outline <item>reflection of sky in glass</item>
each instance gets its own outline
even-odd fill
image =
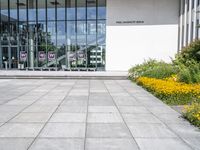
[[[46,12],[44,8],[42,9],[38,9],[38,20],[40,21],[44,21],[46,17]]]
[[[88,26],[88,33],[87,31],[88,37],[88,41],[90,42],[94,41],[96,33],[96,22],[91,20],[96,19],[96,7],[88,7],[87,10],[87,18],[92,21],[88,21],[87,28]],[[85,21],[78,21],[77,24],[77,35],[79,35],[78,39],[78,43],[84,43],[83,37],[84,38],[86,34],[86,26]],[[75,22],[73,21],[68,21],[67,24],[67,30],[68,38],[72,41],[76,40],[75,39],[76,32],[75,28]],[[58,43],[59,45],[63,43],[64,43],[65,35],[65,24],[64,22],[60,23],[58,22],[57,30],[57,34],[62,36],[58,38]],[[86,20],[86,8],[84,7],[78,7],[77,10],[77,20]],[[98,21],[98,34],[100,39],[102,37],[99,35],[104,35],[106,31],[105,30],[105,21]],[[55,22],[52,23],[49,21],[48,26],[48,32],[52,33],[51,34],[51,38],[55,44]],[[75,13],[75,9],[76,8],[72,7],[71,8],[67,8],[67,20],[75,20],[76,18]],[[46,19],[46,12],[45,8],[40,8],[37,10],[38,12],[38,21],[45,21]],[[66,9],[64,8],[57,8],[57,20],[65,20],[65,13]],[[98,19],[106,19],[106,7],[98,7]],[[55,12],[55,8],[48,8],[47,10],[48,16],[47,14],[48,18],[47,19],[52,21],[56,19]],[[25,8],[20,8],[19,11],[19,20],[22,21],[26,21],[27,17],[27,13]],[[36,21],[36,13],[36,9],[28,9],[29,19],[31,21]],[[13,19],[17,20],[17,9],[10,9],[10,17]],[[5,10],[1,10],[1,14],[8,16],[8,11],[6,8]]]
[[[106,19],[106,8],[104,7],[99,7],[98,10],[98,19]]]
[[[68,8],[67,11],[67,20],[75,20],[75,8]]]
[[[60,45],[65,45],[65,22],[63,21],[58,21],[57,24],[57,35],[58,33],[57,40],[57,44]]]
[[[19,20],[22,21],[26,21],[27,18],[26,9],[19,9]]]
[[[30,21],[36,21],[36,9],[29,9],[28,15],[30,16],[28,17]]]
[[[13,19],[17,20],[17,9],[11,9],[10,12],[10,18]]]
[[[47,20],[55,20],[55,8],[48,8],[47,11]]]
[[[77,8],[77,19],[80,20],[85,20],[86,18],[86,8]]]
[[[87,10],[87,15],[88,19],[96,19],[96,7],[88,7]]]
[[[65,20],[65,8],[58,8],[57,11],[57,20]]]

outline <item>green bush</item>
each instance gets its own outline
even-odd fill
[[[178,81],[186,83],[200,83],[200,64],[194,61],[194,60],[192,61],[187,61],[187,63],[186,64],[182,64],[180,65],[179,63],[179,71],[177,75],[178,77]]]
[[[188,61],[193,60],[199,62],[200,62],[200,40],[198,40],[193,42],[188,46],[183,48],[179,54],[177,54],[176,59],[178,59],[181,63],[186,64],[187,62]]]
[[[160,79],[166,78],[172,76],[172,75],[177,73],[177,68],[171,64],[168,64],[162,61],[158,61],[151,59],[149,60],[144,62],[143,64],[137,65],[129,70],[129,74],[130,78],[147,77],[155,78]]]

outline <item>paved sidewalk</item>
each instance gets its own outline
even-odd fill
[[[139,87],[127,80],[0,80],[0,150],[24,150],[28,149],[33,150],[140,150],[196,150],[200,149],[200,131],[181,118],[179,113],[178,113]]]

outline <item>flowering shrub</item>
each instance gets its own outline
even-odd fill
[[[199,127],[200,127],[200,104],[196,103],[193,104],[189,106],[185,106],[184,117],[187,119],[193,124]]]
[[[176,83],[176,78],[174,75],[173,77],[163,80],[164,79],[159,79],[144,77],[140,77],[136,80],[138,84],[142,86],[151,92],[159,98],[168,104],[173,105],[183,105],[191,103],[195,101],[199,102],[200,100],[200,84],[188,84],[177,82]]]

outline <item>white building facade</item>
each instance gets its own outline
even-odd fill
[[[180,0],[107,0],[107,16],[106,53],[106,70],[122,70],[126,71],[133,65],[141,63],[145,60],[150,58],[155,59],[161,60],[168,61],[177,53],[178,47],[179,21],[179,12]]]
[[[0,0],[0,58],[0,69],[18,69],[20,65],[29,68],[51,68],[70,70],[81,70],[85,71],[90,69],[98,71],[126,71],[134,65],[141,63],[149,58],[153,59],[162,60],[169,62],[182,47],[186,46],[194,40],[199,38],[199,21],[200,17],[199,6],[200,0]]]

